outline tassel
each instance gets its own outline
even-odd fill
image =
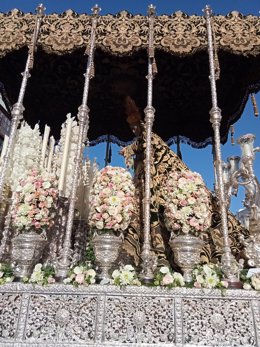
[[[234,145],[235,143],[234,136],[234,131],[235,133],[234,128],[234,126],[232,125],[230,126],[231,138],[231,144]]]
[[[157,66],[155,58],[153,58],[152,67],[152,71],[154,77],[158,72]]]
[[[249,96],[251,97],[251,101],[253,106],[254,114],[255,117],[258,117],[259,115],[258,107],[256,101],[255,96],[256,95],[252,94]]]
[[[152,58],[150,59],[154,58],[155,54],[154,53],[154,47],[149,47],[148,50],[148,54],[149,58]]]

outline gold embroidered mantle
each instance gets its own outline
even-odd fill
[[[199,50],[205,50],[207,45],[205,18],[201,16],[189,16],[181,12],[177,12],[169,16],[164,15],[155,17],[155,48],[178,55],[184,55],[191,54]],[[123,10],[117,16],[110,15],[100,16],[97,31],[97,46],[104,51],[107,51],[115,55],[127,55],[134,51],[147,47],[148,41],[148,20],[146,16],[136,15],[134,16]],[[84,14],[78,14],[69,10],[61,14],[51,14],[44,17],[38,44],[48,53],[65,54],[87,45],[90,35],[91,16]],[[256,55],[260,53],[260,18],[252,15],[245,16],[233,10],[228,16],[214,16],[214,28],[216,43],[219,48],[236,54],[249,55]],[[33,30],[35,18],[33,14],[23,13],[18,10],[14,10],[6,14],[0,12],[0,57],[11,51],[16,50],[29,44]]]

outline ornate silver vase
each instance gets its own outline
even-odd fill
[[[200,254],[202,250],[203,245],[203,241],[197,237],[187,234],[188,235],[183,235],[172,237],[169,243],[174,254],[174,259],[176,264],[180,267],[183,272],[183,275],[185,282],[192,282],[192,270],[195,265],[199,264],[200,260]]]
[[[24,233],[19,235],[12,240],[12,261],[14,264],[14,274],[16,278],[20,279],[24,277],[29,277],[31,274],[35,265],[38,263],[41,257],[42,253],[47,241],[40,235],[32,231],[33,232]]]
[[[122,245],[123,239],[122,235],[118,236],[114,235],[110,233],[105,233],[101,234],[95,233],[92,240],[96,261],[101,270],[97,277],[99,281],[108,281],[111,279],[110,270],[113,265],[117,259]]]

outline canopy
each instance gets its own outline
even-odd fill
[[[156,110],[154,129],[164,140],[172,141],[178,137],[196,147],[202,147],[211,142],[213,133],[209,119],[211,103],[207,46],[207,36],[205,18],[200,16],[189,16],[181,12],[177,12],[169,16],[157,16],[155,20],[154,40],[155,54],[158,72],[154,80],[153,104]],[[141,109],[145,109],[147,94],[147,69],[148,17],[139,15],[132,15],[124,11],[116,15],[100,16],[97,29],[95,60],[95,77],[91,80],[89,93],[90,121],[89,139],[95,143],[106,138],[110,134],[110,139],[121,144],[132,140],[133,136],[125,120],[124,99],[126,95],[130,95]],[[31,125],[39,121],[41,126],[46,123],[50,125],[56,138],[58,138],[60,126],[69,112],[76,116],[77,110],[81,103],[87,58],[84,54],[90,38],[91,16],[69,10],[61,14],[51,14],[44,17],[38,42],[38,49],[26,92],[24,103],[25,108],[24,117]],[[223,144],[226,140],[230,124],[238,120],[242,112],[250,92],[257,92],[260,88],[260,18],[255,16],[244,16],[236,11],[226,16],[214,16],[214,35],[220,66],[220,78],[217,82],[218,103],[222,111],[221,139]],[[24,68],[36,16],[14,10],[6,14],[0,12],[0,79],[4,84],[12,103],[16,102],[21,82],[21,73]]]

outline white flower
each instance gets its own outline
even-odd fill
[[[166,274],[170,272],[169,268],[165,266],[161,267],[159,271],[164,274]]]
[[[4,274],[4,272],[0,271],[0,278],[2,278]]]
[[[12,282],[14,278],[12,277],[6,277],[5,280],[6,283],[8,283]]]
[[[134,273],[131,272],[126,270],[122,270],[120,276],[120,280],[122,285],[126,285],[131,284],[132,280],[133,282],[134,277]]]
[[[33,271],[36,272],[37,272],[41,271],[42,267],[42,265],[43,264],[39,263],[37,264],[36,264]]]
[[[252,285],[255,290],[260,290],[260,273],[259,273],[255,275],[254,274],[251,278],[251,281]]]
[[[83,272],[83,267],[81,266],[76,266],[73,270],[73,272],[77,275],[78,274],[82,274]]]
[[[213,275],[213,276],[206,277],[205,281],[207,289],[208,288],[213,288],[217,286],[215,285],[217,285],[219,281],[217,277]]]
[[[112,278],[114,279],[120,276],[120,271],[118,270],[114,270],[112,274]]]
[[[125,265],[124,268],[124,270],[129,271],[134,271],[135,270],[133,266],[128,264],[129,265]]]
[[[244,283],[243,285],[243,289],[248,290],[252,289],[251,285],[248,283]]]
[[[72,279],[68,277],[69,278],[65,278],[63,281],[64,284],[68,284],[71,283]]]

